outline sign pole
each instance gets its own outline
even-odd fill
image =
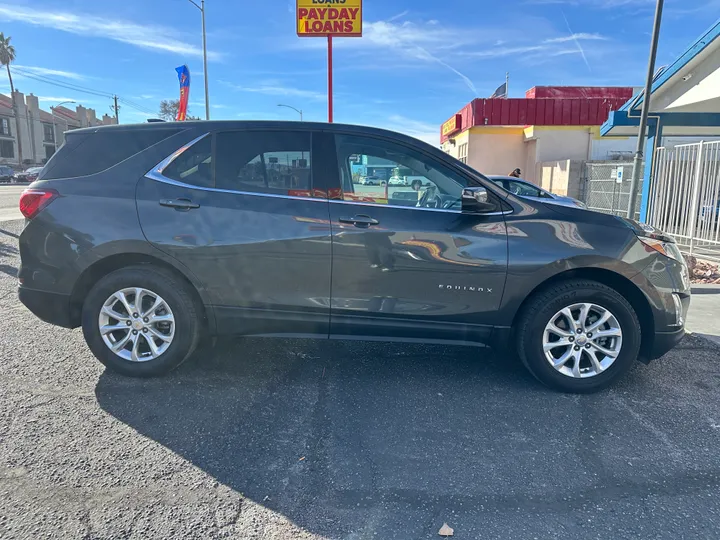
[[[333,122],[333,70],[332,47],[332,35],[327,35],[328,47],[328,122],[331,123]]]

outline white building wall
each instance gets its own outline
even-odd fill
[[[487,175],[506,175],[518,167],[522,169],[526,164],[526,150],[523,138],[522,132],[504,134],[494,132],[486,133],[470,131],[469,140],[468,165]]]
[[[652,111],[683,112],[720,112],[720,43],[711,50],[704,51],[691,60],[678,75],[682,76],[673,84],[667,83],[656,90],[652,96],[651,107]]]
[[[636,149],[637,137],[631,137],[629,138],[594,138],[592,141],[591,160],[606,160],[613,159],[617,156],[622,154],[627,155],[633,155]]]
[[[590,152],[592,134],[590,128],[571,129],[563,129],[556,130],[548,129],[535,129],[534,136],[537,140],[537,148],[536,161],[540,163],[549,161],[586,159]]]

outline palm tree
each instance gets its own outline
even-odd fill
[[[22,153],[20,131],[19,117],[14,98],[14,87],[10,69],[10,63],[14,61],[16,54],[14,46],[10,44],[11,36],[5,37],[4,33],[0,31],[0,65],[6,66],[11,90],[11,97],[15,119],[16,129],[16,137],[18,148],[18,162],[22,167]]]

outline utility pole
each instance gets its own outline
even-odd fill
[[[114,106],[110,107],[114,110],[114,115],[116,120],[116,124],[119,124],[119,115],[118,96],[114,94],[113,98],[114,102]]]
[[[643,151],[645,143],[646,130],[649,111],[652,87],[662,14],[663,6],[663,0],[657,0],[648,65],[646,80],[644,91],[639,130],[638,134],[636,150],[633,162],[633,170],[630,188],[627,217],[630,219],[635,219],[637,193],[640,176],[640,169],[643,158]],[[653,159],[651,154],[647,159]]]
[[[199,6],[195,0],[187,0],[191,3],[201,12],[202,26],[203,59],[204,78],[205,96],[205,104],[206,120],[210,120],[210,113],[209,96],[208,83],[209,79],[207,57],[206,35],[205,16],[205,0],[202,0]]]
[[[209,78],[207,56],[206,36],[205,15],[205,0],[201,0],[202,28],[203,51],[204,73],[205,100],[206,120],[210,120],[210,110],[209,99],[208,82]]]

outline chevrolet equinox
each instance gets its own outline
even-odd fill
[[[89,348],[104,365],[125,375],[145,377],[165,373],[189,358],[203,335],[229,334],[377,340],[497,346],[509,354],[517,353],[531,374],[549,386],[568,392],[589,392],[604,388],[628,370],[637,359],[647,362],[664,354],[682,338],[691,293],[686,265],[673,239],[650,227],[610,215],[528,199],[507,192],[475,170],[430,145],[393,132],[359,126],[288,122],[217,122],[213,121],[114,126],[74,130],[19,201],[26,220],[20,239],[19,299],[40,319],[67,328],[81,327]],[[360,178],[388,178],[408,170],[423,181],[411,186],[361,185]]]

